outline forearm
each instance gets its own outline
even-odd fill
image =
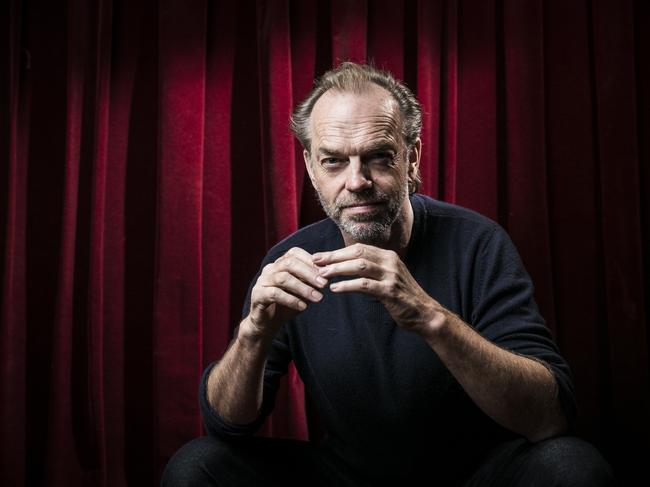
[[[530,358],[518,355],[503,349],[485,339],[450,311],[438,312],[430,331],[424,334],[424,338],[438,355],[474,402],[489,416],[504,427],[523,435],[531,441],[536,441],[559,434],[566,429],[566,420],[558,400],[557,383],[552,373],[542,364]]]
[[[210,404],[217,413],[226,421],[232,424],[249,424],[259,417],[263,395],[263,381],[264,369],[271,339],[254,339],[241,332],[242,328],[240,324],[239,333],[221,360],[212,370],[207,381],[207,397]]]
[[[313,263],[311,254],[300,248],[294,247],[274,261],[264,266],[250,293],[250,313],[240,324],[237,336],[221,360],[211,371],[207,381],[207,398],[211,406],[223,420],[236,425],[250,424],[258,418],[262,408],[264,370],[271,344],[282,325],[304,310],[309,303],[317,302],[322,299],[322,295],[318,290],[328,282],[321,277]]]

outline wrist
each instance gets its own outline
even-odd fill
[[[447,332],[455,319],[459,318],[450,311],[440,305],[435,306],[430,316],[425,325],[421,330],[421,334],[424,340],[431,345],[440,341]]]
[[[241,346],[248,348],[259,348],[268,346],[272,341],[274,337],[274,333],[272,336],[264,327],[259,326],[249,315],[240,323],[237,334],[237,340]]]

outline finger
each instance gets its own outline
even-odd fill
[[[290,256],[297,258],[303,261],[308,264],[312,264],[313,257],[310,253],[303,249],[299,247],[293,247],[284,254],[282,258]]]
[[[304,255],[299,255],[296,253],[291,255],[286,254],[275,262],[268,271],[271,273],[282,271],[288,272],[299,279],[308,284],[315,287],[322,288],[327,284],[327,280],[319,274],[319,269],[311,261],[311,255],[307,253],[310,259],[308,262],[304,260]]]
[[[330,264],[325,266],[320,269],[320,275],[329,278],[337,276],[355,276],[366,277],[378,280],[382,278],[384,273],[382,267],[377,264],[366,259],[361,258],[337,263]]]
[[[315,253],[313,256],[313,261],[316,265],[321,266],[337,262],[341,262],[354,259],[363,258],[377,262],[379,261],[378,255],[382,250],[372,246],[358,243],[353,245],[332,251]]]
[[[276,304],[298,311],[302,311],[307,307],[307,303],[295,296],[277,287],[263,286],[258,289],[256,295],[253,300],[258,307],[265,308],[272,304]]]
[[[293,295],[316,303],[322,299],[322,294],[287,271],[279,271],[260,277],[260,285],[267,287],[277,287]]]
[[[355,279],[337,282],[330,285],[331,291],[336,293],[349,292],[359,292],[379,297],[383,296],[383,288],[380,281],[364,277]]]

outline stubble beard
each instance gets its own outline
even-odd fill
[[[397,219],[408,192],[406,188],[400,188],[393,192],[388,193],[373,187],[363,192],[351,194],[345,197],[340,197],[331,204],[326,201],[319,190],[315,188],[318,199],[327,216],[332,219],[343,233],[356,242],[372,245],[378,245],[387,242],[391,235],[391,228]],[[384,203],[374,211],[368,213],[356,214],[345,216],[344,211],[345,206],[367,203],[376,203],[378,202]]]

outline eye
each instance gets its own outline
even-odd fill
[[[388,166],[394,164],[395,155],[391,152],[378,152],[370,155],[366,158],[367,163]]]
[[[329,157],[321,160],[320,163],[323,167],[330,168],[334,168],[339,167],[344,165],[347,161],[346,159],[333,157]]]

